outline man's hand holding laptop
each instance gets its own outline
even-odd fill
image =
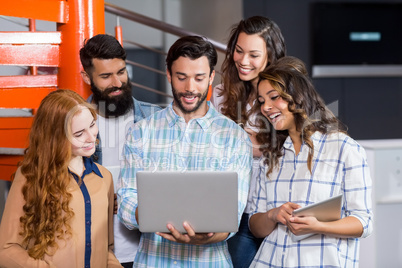
[[[183,227],[187,233],[181,233],[171,224],[167,224],[167,228],[171,233],[156,232],[156,234],[166,239],[174,242],[181,243],[197,245],[201,245],[220,242],[224,240],[228,237],[229,233],[196,233],[193,229],[188,222],[183,222]]]

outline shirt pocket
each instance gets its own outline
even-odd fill
[[[321,164],[317,165],[310,176],[310,183],[309,187],[310,189],[311,198],[317,202],[339,194],[342,192],[343,179],[342,178],[342,170],[335,164],[319,163]]]

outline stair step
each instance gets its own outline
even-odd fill
[[[17,75],[15,76],[0,76],[0,89],[16,88],[27,87],[31,88],[34,87],[57,87],[57,75]]]
[[[17,117],[19,118],[11,117],[0,117],[0,130],[5,129],[29,129],[31,126],[33,121],[33,117]],[[11,146],[4,146],[7,147],[13,147]]]
[[[30,128],[25,128],[27,129],[0,129],[0,148],[26,148],[28,144],[28,139]]]
[[[36,109],[39,107],[41,100],[51,92],[57,89],[54,87],[50,87],[42,88],[36,87],[30,88],[26,88],[0,89],[0,108],[31,108]]]
[[[61,32],[38,32],[18,31],[12,32],[0,32],[0,44],[61,44]]]
[[[0,117],[0,148],[3,148],[3,151],[5,150],[4,148],[14,148],[23,149],[27,147],[28,143],[28,138],[31,125],[33,121],[33,117]],[[5,154],[3,153],[0,152],[0,154]]]
[[[59,45],[52,45],[46,44],[38,45],[36,44],[20,45],[0,44],[0,65],[30,66],[52,66],[57,67],[59,64]]]
[[[23,159],[22,154],[23,156],[24,151],[28,144],[28,138],[33,119],[33,117],[0,117],[0,180],[10,180],[12,174],[16,171],[18,162],[19,162]]]
[[[20,162],[23,158],[22,156],[12,155],[0,155],[0,180],[11,180],[11,175],[16,171],[18,162]]]
[[[22,0],[16,1],[10,0],[12,1],[2,1],[0,8],[0,14],[7,16],[19,17],[28,18],[34,18],[39,20],[43,20],[61,23],[65,23],[68,22],[68,1],[62,0]]]

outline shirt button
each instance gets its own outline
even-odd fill
[[[86,200],[86,203],[89,204],[90,202],[90,200]]]
[[[90,223],[90,221],[87,221],[86,224],[89,225]]]
[[[87,243],[86,246],[89,247],[90,247],[90,243]]]

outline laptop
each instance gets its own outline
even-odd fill
[[[187,221],[194,230],[199,233],[216,232],[237,232],[238,228],[238,176],[236,172],[226,171],[189,171],[185,172],[173,171],[158,171],[154,172],[146,171],[139,171],[137,174],[138,210],[139,230],[142,232],[169,232],[166,226],[170,222],[179,232],[186,233],[182,222]]]
[[[343,195],[341,194],[330,198],[310,205],[297,209],[292,212],[293,216],[297,216],[301,217],[306,216],[313,216],[317,218],[317,220],[325,222],[338,220],[341,216],[342,199]],[[303,235],[299,235],[297,236],[291,233],[291,237],[294,242],[298,241],[314,235],[314,233],[307,234]]]

